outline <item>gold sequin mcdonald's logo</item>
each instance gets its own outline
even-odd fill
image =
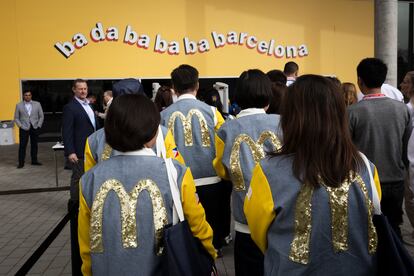
[[[331,212],[331,227],[333,248],[335,252],[342,252],[348,250],[348,199],[350,187],[354,181],[361,191],[364,197],[367,210],[368,234],[368,251],[370,255],[376,252],[378,240],[376,231],[372,219],[372,212],[373,208],[372,203],[369,197],[367,189],[360,175],[356,174],[350,174],[356,177],[352,180],[347,180],[337,188],[329,187],[322,183],[322,187],[324,187],[328,193]],[[312,227],[312,198],[314,189],[312,185],[303,184],[296,201],[295,212],[295,220],[294,237],[292,241],[289,257],[290,260],[301,264],[308,264],[309,260],[310,250],[309,246]]]
[[[246,189],[240,162],[240,149],[242,143],[246,143],[249,147],[252,153],[255,164],[256,164],[265,157],[265,153],[263,148],[265,141],[269,140],[276,151],[281,149],[281,143],[279,139],[276,134],[271,131],[263,131],[260,135],[256,143],[250,136],[245,134],[241,134],[237,136],[235,140],[231,150],[230,161],[230,172],[232,176],[233,186],[236,191],[243,191]]]
[[[154,181],[146,179],[139,181],[133,188],[130,193],[126,192],[121,182],[115,179],[111,179],[104,182],[97,193],[93,202],[91,211],[90,232],[90,244],[92,253],[101,253],[104,251],[102,239],[103,207],[108,194],[112,189],[116,194],[120,202],[121,214],[121,237],[123,248],[138,248],[137,235],[136,206],[139,195],[142,191],[147,190],[151,199],[153,208],[153,217],[155,233],[155,251],[157,255],[161,254],[163,249],[160,245],[164,227],[168,222],[166,209],[164,205],[164,201],[160,191]]]
[[[210,147],[211,143],[210,138],[209,131],[206,119],[200,111],[196,109],[190,109],[186,117],[179,111],[173,112],[168,122],[168,127],[172,132],[174,136],[174,127],[175,121],[178,117],[182,121],[185,141],[184,142],[186,147],[194,145],[193,144],[192,121],[192,117],[195,116],[197,117],[200,125],[201,130],[202,146],[205,147]]]
[[[112,147],[110,146],[106,143],[105,142],[103,153],[102,151],[101,157],[102,161],[108,160],[110,157],[112,153]]]

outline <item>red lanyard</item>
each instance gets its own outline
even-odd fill
[[[364,100],[368,100],[373,99],[386,97],[386,95],[381,93],[377,93],[373,94],[369,94],[364,96],[363,99]]]

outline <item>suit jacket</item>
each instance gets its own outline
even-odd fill
[[[42,108],[40,103],[36,101],[32,101],[32,108],[30,116],[29,115],[25,107],[25,103],[26,102],[22,101],[16,105],[16,107],[14,117],[15,122],[18,127],[24,130],[28,130],[30,129],[30,125],[32,125],[34,129],[41,128],[42,125],[44,120],[44,116]]]
[[[75,152],[78,158],[84,158],[84,150],[87,137],[95,131],[94,127],[82,105],[74,98],[68,103],[64,106],[63,111],[62,131],[65,150],[65,157]],[[95,116],[95,123],[98,123]]]

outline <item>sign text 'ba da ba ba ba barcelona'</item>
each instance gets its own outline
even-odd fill
[[[122,40],[123,44],[134,45],[141,49],[147,50],[152,48],[154,52],[162,54],[166,53],[170,55],[179,55],[183,47],[185,55],[190,55],[198,53],[205,53],[212,49],[210,45],[214,45],[214,48],[221,48],[227,45],[235,45],[244,46],[250,49],[256,49],[259,54],[270,56],[277,58],[295,58],[308,56],[308,49],[306,45],[302,44],[298,46],[290,46],[278,45],[273,38],[269,41],[259,40],[256,36],[241,32],[230,31],[226,34],[216,32],[212,30],[210,39],[204,38],[196,42],[184,36],[181,44],[177,41],[168,41],[158,34],[152,40],[148,34],[139,34],[133,30],[132,26],[127,25]],[[67,59],[73,55],[76,51],[88,45],[89,39],[83,33],[76,33],[70,41],[60,42],[55,43],[54,47]],[[105,29],[102,24],[98,22],[90,31],[89,35],[91,42],[98,43],[103,41],[116,42],[119,40],[119,31],[117,27],[112,26]]]

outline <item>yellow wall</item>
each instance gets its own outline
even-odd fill
[[[15,103],[20,100],[20,79],[120,78],[129,77],[167,77],[172,69],[182,63],[188,63],[198,67],[201,76],[238,76],[240,72],[248,68],[258,68],[266,71],[272,69],[281,69],[287,60],[261,54],[244,46],[230,45],[216,49],[213,44],[210,32],[214,31],[225,34],[230,31],[243,32],[254,35],[260,40],[275,39],[277,44],[298,46],[305,43],[310,53],[307,57],[292,59],[300,65],[300,73],[336,74],[342,81],[355,81],[355,67],[362,58],[373,55],[373,0],[321,0],[317,1],[299,0],[295,1],[269,0],[264,1],[232,0],[207,0],[203,1],[185,0],[174,1],[98,0],[85,1],[75,0],[67,2],[47,0],[40,1],[22,0],[13,1],[0,1],[0,9],[2,13],[0,20],[4,40],[1,44],[0,60],[3,68],[1,76],[2,88],[0,95],[0,120],[12,119]],[[53,47],[58,42],[70,41],[75,33],[83,33],[90,42],[67,59]],[[117,27],[119,31],[119,40],[115,42],[104,41],[96,43],[90,39],[89,32],[100,21],[105,29],[112,26]],[[139,34],[146,34],[151,38],[150,48],[146,50],[123,43],[125,28],[128,23]],[[163,39],[179,41],[181,49],[179,55],[158,54],[153,51],[155,34],[160,34]],[[193,55],[185,55],[182,40],[185,35],[194,41],[205,38],[210,42],[210,50],[206,53],[197,53]]]
[[[3,38],[0,44],[0,64],[1,68],[0,79],[2,86],[0,94],[0,120],[12,119],[14,114],[15,104],[20,100],[19,67],[19,62],[17,33],[15,5],[12,1],[0,1],[0,10],[2,14],[0,17],[0,23],[2,27],[2,34]]]

